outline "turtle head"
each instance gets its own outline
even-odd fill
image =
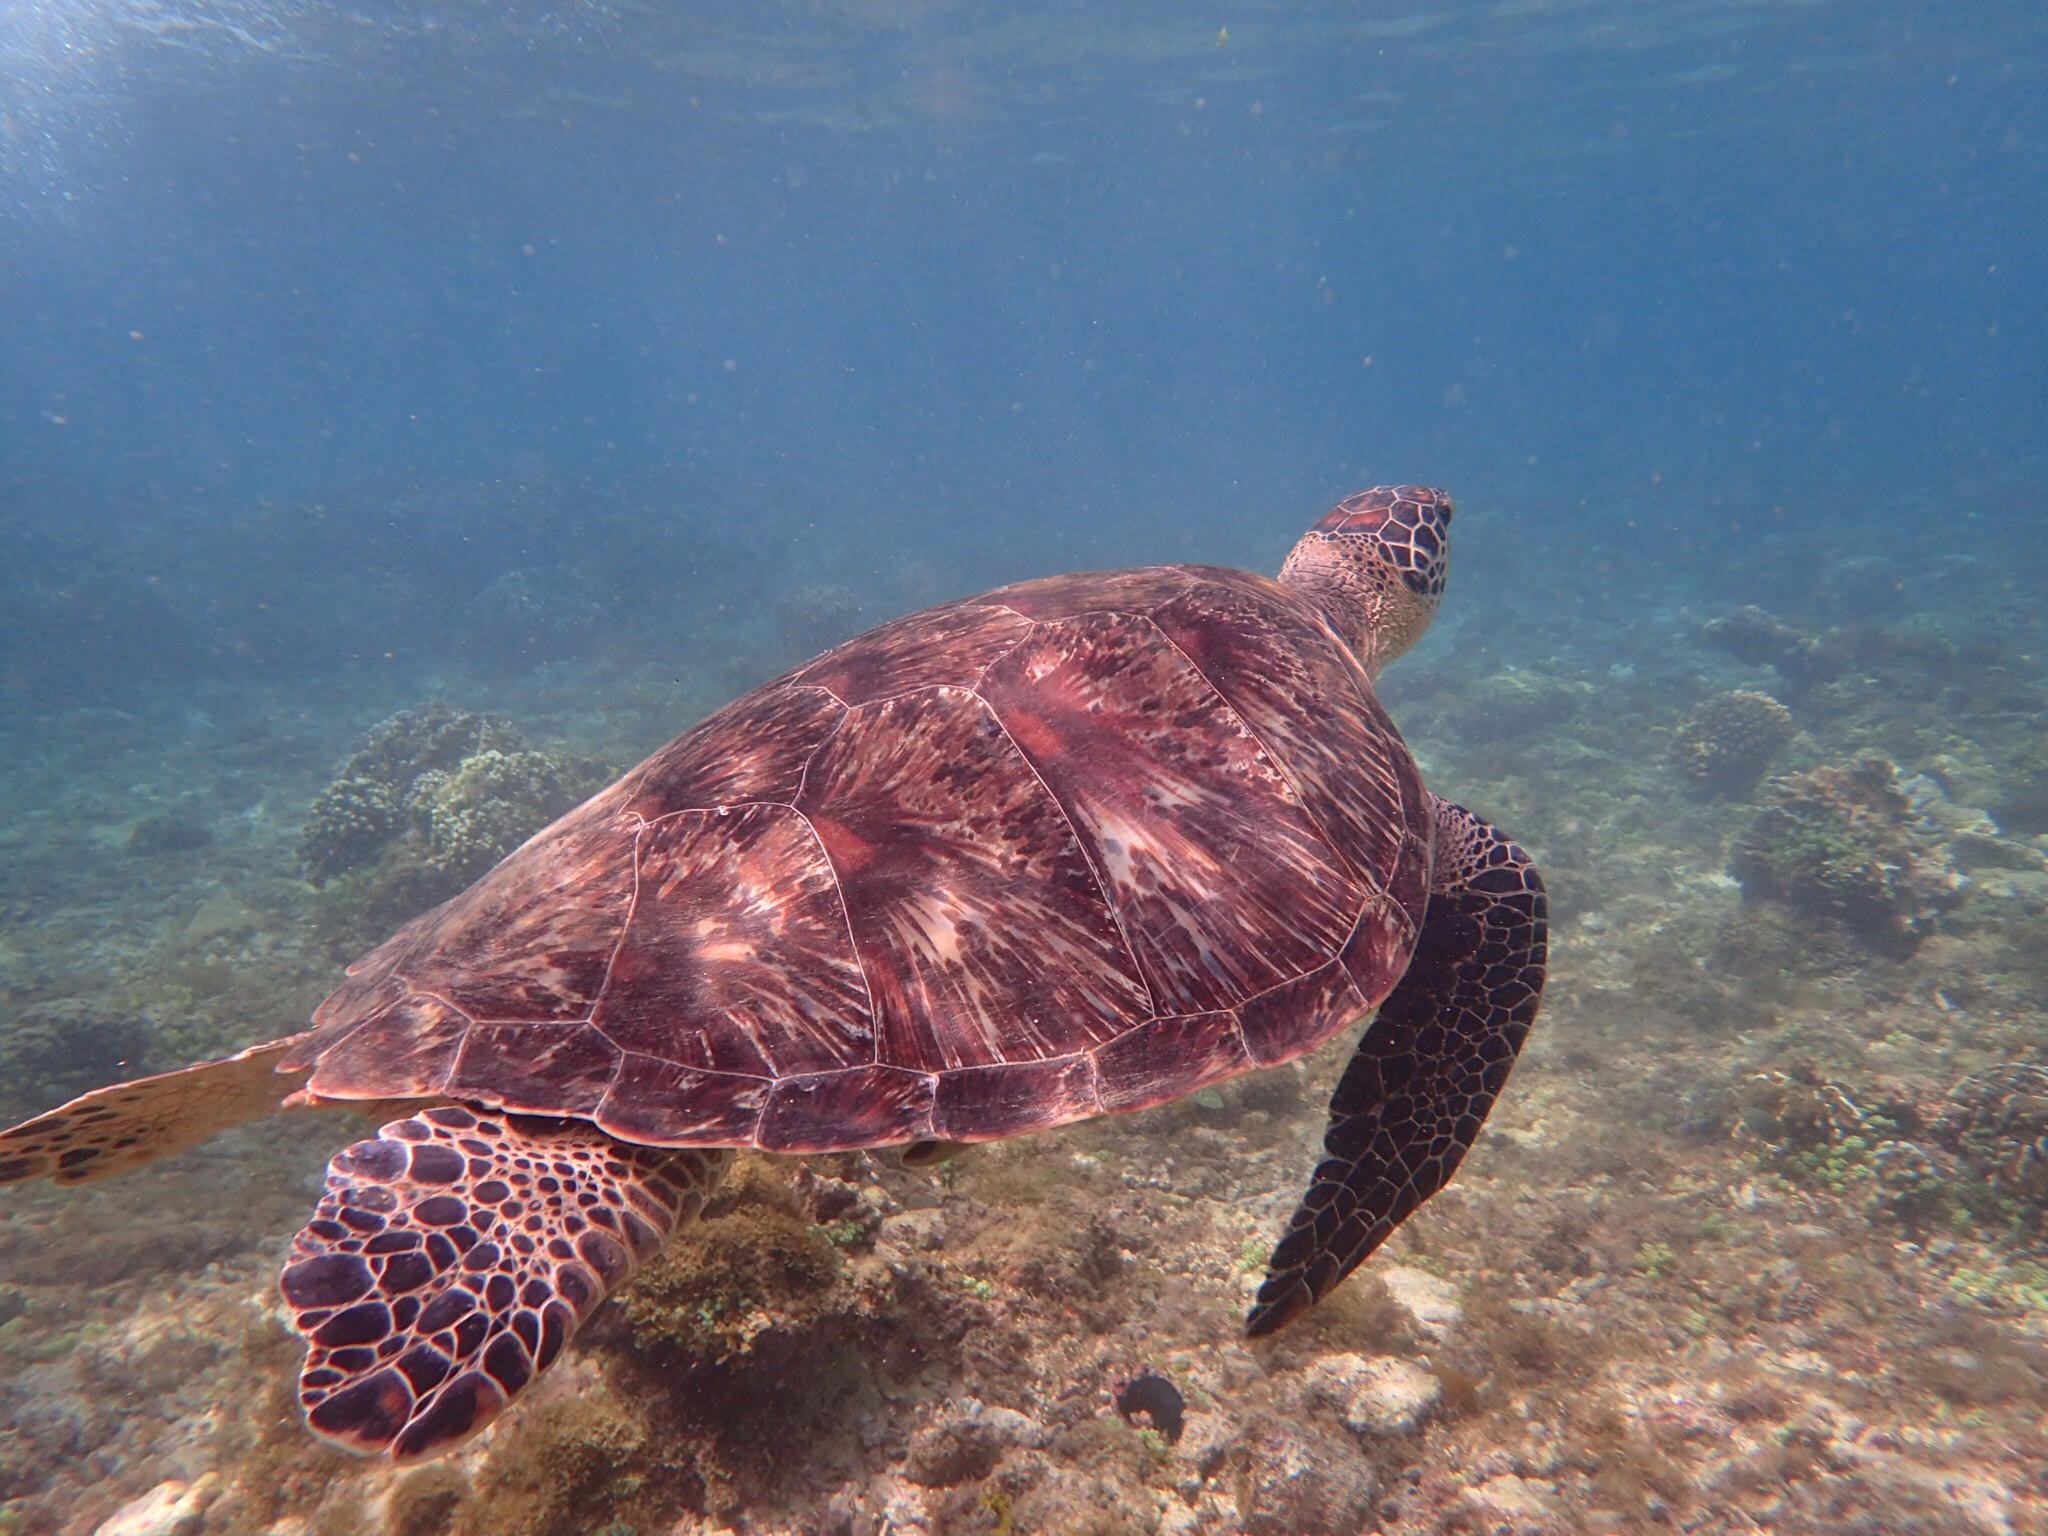
[[[1433,488],[1403,486],[1368,489],[1341,502],[1298,542],[1282,567],[1279,580],[1304,592],[1352,647],[1370,674],[1413,647],[1432,619],[1445,586],[1449,562],[1448,529],[1454,506],[1446,494]]]

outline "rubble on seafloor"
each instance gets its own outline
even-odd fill
[[[888,1155],[744,1161],[715,1203],[495,1429],[444,1461],[401,1472],[326,1449],[299,1429],[274,1272],[325,1155],[360,1129],[342,1116],[253,1127],[149,1172],[76,1191],[14,1190],[0,1206],[0,1522],[3,1536],[1066,1536],[1070,1533],[1826,1533],[2003,1536],[2048,1532],[2048,1251],[2041,1243],[2048,1160],[2048,854],[2023,777],[2036,734],[2008,706],[2038,682],[2008,653],[1996,709],[1950,647],[1794,627],[1731,609],[1722,631],[1583,626],[1584,653],[1517,670],[1431,651],[1388,674],[1389,697],[1439,788],[1486,810],[1539,854],[1556,902],[1555,954],[1545,1016],[1465,1172],[1332,1297],[1270,1340],[1244,1341],[1241,1314],[1307,1174],[1346,1044],[1143,1114],[1093,1121],[912,1171]],[[45,1061],[46,1034],[79,1026],[81,1052],[105,1054],[142,1028],[152,1062],[290,1027],[333,976],[295,860],[296,816],[192,800],[167,780],[157,804],[125,782],[106,836],[26,847],[11,879],[40,881],[42,932],[0,930],[19,977],[20,1060]],[[1767,730],[1776,782],[1732,771],[1702,798],[1674,768],[1673,723],[1701,698],[1783,690],[1800,735]],[[82,747],[45,788],[89,804],[91,754]],[[151,815],[174,811],[209,834],[119,841]],[[330,759],[303,748],[287,776],[304,808]],[[50,1090],[70,1091],[76,1063],[54,1060]]]

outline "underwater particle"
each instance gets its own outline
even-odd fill
[[[1179,1442],[1185,1427],[1185,1397],[1170,1379],[1148,1370],[1123,1383],[1117,1390],[1115,1404],[1118,1413],[1128,1422],[1137,1424],[1142,1416],[1144,1426],[1156,1430],[1171,1444]]]
[[[1732,690],[1715,695],[1694,707],[1675,727],[1667,750],[1674,766],[1694,787],[1709,794],[1740,796],[1756,788],[1774,756],[1791,740],[1795,731],[1790,710],[1770,695],[1751,690]]]

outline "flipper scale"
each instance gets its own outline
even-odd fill
[[[482,1430],[552,1362],[583,1321],[696,1214],[724,1171],[730,1154],[719,1150],[649,1148],[618,1142],[586,1123],[500,1115],[447,1105],[395,1122],[335,1156],[316,1213],[296,1239],[279,1285],[309,1348],[301,1375],[301,1403],[310,1429],[338,1445],[405,1463],[438,1456]]]

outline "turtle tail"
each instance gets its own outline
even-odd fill
[[[42,1115],[0,1133],[0,1186],[46,1177],[61,1185],[91,1182],[188,1149],[229,1128],[276,1112],[307,1074],[280,1072],[280,1064],[302,1035],[262,1043],[224,1059],[97,1089]]]
[[[315,1215],[297,1237],[279,1284],[309,1349],[300,1377],[302,1409],[313,1432],[346,1448],[410,1464],[442,1455],[483,1430],[552,1363],[581,1323],[700,1210],[730,1161],[724,1150],[650,1148],[616,1141],[586,1122],[534,1118],[443,1106],[392,1123],[333,1158]]]

